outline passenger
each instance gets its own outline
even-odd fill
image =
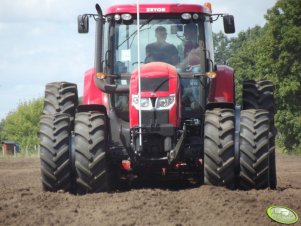
[[[185,42],[186,40],[184,47],[184,57],[187,57],[189,53],[192,49],[194,49],[198,48],[198,43],[197,28],[196,24],[192,23],[188,23],[190,24],[185,25],[184,30]]]
[[[204,42],[198,39],[198,32],[197,25],[193,23],[188,23],[190,24],[185,25],[184,30],[185,41],[184,48],[184,60],[179,64],[180,72],[201,72],[201,60],[204,55]],[[197,84],[196,86],[191,84],[192,80],[188,79],[182,79],[181,84],[182,92],[182,103],[185,109],[189,109],[193,111],[200,109],[200,98],[199,87]]]
[[[180,63],[179,67],[183,69],[187,72],[191,71],[196,72],[200,72],[201,68],[200,67],[202,56],[204,56],[204,42],[200,40],[198,40],[198,33],[196,24],[192,23],[185,25],[184,30],[185,41],[184,48],[184,60]]]
[[[155,35],[157,39],[157,41],[146,46],[146,58],[145,63],[156,61],[163,62],[165,62],[169,64],[174,65],[178,64],[178,52],[176,48],[173,44],[166,42],[167,35],[166,28],[162,26],[158,26],[155,31]]]
[[[203,41],[199,41],[199,43],[197,47],[192,49],[188,52],[186,57],[185,60],[186,60],[185,63],[187,66],[200,66],[202,55],[203,54],[205,53],[201,52],[204,50],[204,45]]]

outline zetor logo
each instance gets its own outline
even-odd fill
[[[149,12],[164,12],[167,10],[164,8],[147,8],[146,11]]]

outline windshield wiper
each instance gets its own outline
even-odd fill
[[[145,25],[146,25],[151,22],[152,19],[154,18],[155,14],[151,16],[150,16],[145,23],[141,24],[139,28],[140,31]],[[133,36],[137,34],[137,30],[135,30],[132,34],[119,45],[118,44],[118,48],[131,38]]]

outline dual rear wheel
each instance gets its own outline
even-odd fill
[[[275,143],[276,129],[274,123],[274,116],[276,112],[274,101],[274,86],[272,82],[268,80],[255,81],[253,80],[247,80],[243,82],[243,101],[242,105],[243,109],[266,109],[269,113],[269,118],[270,120],[269,127],[269,181],[271,189],[276,189],[277,184],[276,169],[276,163],[275,156],[276,158],[275,147]]]
[[[63,82],[51,83],[46,85],[44,106],[43,113],[40,120],[40,149],[41,171],[43,190],[54,192],[61,190],[74,193],[81,194],[104,191],[108,190],[109,185],[108,177],[106,151],[107,146],[106,119],[106,115],[99,112],[84,112],[74,113],[78,103],[77,89],[75,84]]]
[[[220,186],[224,186],[231,189],[238,187],[245,190],[270,188],[275,189],[277,184],[276,175],[275,152],[275,136],[274,115],[275,111],[274,107],[273,84],[269,81],[257,81],[250,80],[243,83],[243,99],[242,110],[240,116],[240,125],[238,151],[238,156],[235,152],[235,143],[234,130],[235,128],[234,111],[230,109],[215,109],[206,111],[204,134],[204,178],[205,184]]]
[[[206,111],[205,122],[204,160],[204,178],[205,184],[220,186],[224,186],[231,189],[238,187],[245,190],[252,189],[261,189],[270,187],[269,174],[269,119],[268,112],[264,110],[245,110],[241,111],[240,123],[239,154],[239,159],[236,159],[235,150],[234,127],[235,123],[233,110],[229,109],[215,109]],[[235,161],[239,161],[239,173],[237,176]]]
[[[46,85],[44,102],[43,113],[40,119],[40,131],[39,135],[40,141],[40,152],[41,172],[43,189],[46,191],[50,191],[54,192],[59,190],[68,191],[72,190],[73,184],[73,175],[71,169],[72,162],[70,156],[70,139],[72,128],[74,124],[75,111],[78,102],[77,89],[76,84],[64,82],[54,82]]]

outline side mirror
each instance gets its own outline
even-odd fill
[[[235,31],[234,16],[232,15],[224,15],[223,17],[224,31],[226,34],[235,33]]]
[[[88,33],[89,31],[89,16],[87,15],[79,15],[78,18],[78,33]]]

